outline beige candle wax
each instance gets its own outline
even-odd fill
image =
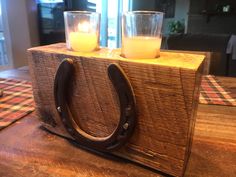
[[[135,58],[139,59],[152,58],[156,58],[160,56],[160,50],[161,42],[161,38],[157,37],[135,36],[137,37],[126,37],[122,39],[122,54],[127,58]]]
[[[69,35],[70,44],[72,49],[75,51],[85,52],[89,52],[93,51],[97,48],[98,44],[97,36],[96,34],[92,34],[79,32],[71,32]]]
[[[72,49],[72,50],[76,51],[85,52],[91,52],[97,49],[98,45],[98,36],[96,33],[92,32],[90,32],[90,26],[88,22],[85,22],[78,24],[78,31],[76,32],[70,32],[69,37],[70,45]]]

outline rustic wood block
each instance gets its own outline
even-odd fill
[[[204,62],[203,66],[204,65],[202,73],[203,75],[207,75],[210,74],[211,63],[214,62],[213,52],[205,51],[194,51],[178,50],[167,50],[165,51],[180,53],[184,53],[193,54],[204,55],[205,57]]]
[[[64,128],[55,106],[53,87],[55,75],[58,67],[62,60],[66,58],[71,58],[74,62],[76,79],[74,80],[71,90],[73,97],[70,107],[73,112],[76,116],[75,121],[87,133],[97,137],[102,137],[110,135],[117,126],[119,117],[119,102],[115,91],[107,74],[107,68],[109,64],[114,63],[118,64],[125,72],[133,88],[137,104],[138,115],[136,128],[130,140],[120,149],[112,153],[172,175],[177,176],[183,176],[191,149],[191,144],[193,135],[195,119],[195,115],[197,108],[202,68],[202,64],[204,60],[204,56],[191,54],[170,52],[162,52],[160,58],[143,60],[135,59],[127,59],[120,57],[120,49],[110,50],[104,48],[98,51],[86,54],[67,50],[64,43],[45,46],[37,47],[28,50],[28,55],[34,95],[37,111],[45,124],[51,130],[69,137],[71,137]]]

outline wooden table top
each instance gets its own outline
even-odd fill
[[[33,113],[18,121],[12,125],[4,129],[0,133],[0,176],[12,177],[14,176],[23,177],[27,176],[36,177],[46,176],[57,177],[61,176],[65,177],[69,176],[88,177],[148,177],[165,176],[165,175],[153,170],[144,167],[129,161],[111,156],[105,157],[82,149],[64,139],[48,133],[40,129],[40,122],[35,114]],[[185,175],[186,177],[191,176],[198,177],[202,176],[213,177],[235,177],[236,173],[236,107],[209,105],[199,105],[191,155],[189,161]],[[22,69],[0,72],[0,77],[24,79],[30,80],[27,68]],[[236,94],[236,78],[231,78],[219,77],[224,86],[228,87],[232,91]]]

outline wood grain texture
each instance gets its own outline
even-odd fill
[[[112,156],[101,156],[79,148],[74,144],[69,143],[67,140],[52,135],[44,131],[39,128],[40,124],[37,117],[33,114],[15,124],[17,128],[10,127],[0,133],[0,176],[5,177],[59,177],[159,177],[164,176],[160,173],[158,173],[133,164],[128,161]]]
[[[75,61],[76,75],[76,79],[71,90],[73,97],[71,108],[76,116],[76,121],[84,131],[94,136],[102,137],[110,134],[116,126],[118,121],[119,113],[117,97],[107,75],[107,66],[111,63],[115,63],[121,66],[127,75],[134,90],[137,103],[138,117],[138,122],[134,133],[127,145],[120,150],[114,153],[118,155],[173,175],[178,176],[182,176],[188,159],[192,140],[194,127],[196,106],[198,101],[198,88],[200,84],[200,79],[201,65],[205,56],[177,53],[163,52],[160,58],[147,60],[131,60],[125,59],[119,56],[119,50],[111,51],[104,49],[96,53],[81,54],[76,52],[67,51],[64,44],[57,44],[53,45],[30,49],[28,53],[35,100],[38,112],[45,122],[45,115],[53,117],[57,126],[52,128],[55,131],[69,136],[66,132],[56,111],[53,96],[53,84],[56,71],[59,64],[64,58],[69,58]]]
[[[123,159],[111,158],[106,158],[91,153],[81,149],[61,138],[48,133],[40,129],[40,122],[37,116],[31,114],[26,117],[6,128],[0,131],[0,176],[9,177],[23,177],[27,176],[36,177],[110,177],[150,177],[167,176],[151,170],[130,162]],[[200,104],[198,107],[195,130],[189,162],[184,177],[235,177],[236,171],[236,138],[235,134],[236,130],[236,107],[209,105],[204,105]],[[217,77],[226,88],[231,90],[236,95],[236,78],[224,77]],[[19,70],[12,70],[6,74],[0,71],[0,77],[8,78],[15,74],[17,78],[27,79],[30,76],[24,74],[27,73]]]
[[[205,75],[206,75],[210,74],[211,63],[214,63],[214,59],[215,59],[213,56],[213,52],[205,51],[194,51],[178,50],[163,50],[165,51],[169,51],[179,53],[184,53],[191,54],[204,55],[205,57],[203,65],[204,65],[203,68],[202,74]]]
[[[8,70],[2,71],[0,73],[0,77],[3,78],[8,78],[19,79],[28,80],[28,81],[30,80],[29,69],[29,68],[25,66],[26,67],[20,67],[22,68]]]

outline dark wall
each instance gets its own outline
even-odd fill
[[[155,0],[150,0],[146,1],[142,0],[133,0],[132,3],[133,1],[132,6],[132,10],[145,10],[149,11],[156,10],[155,3],[156,3]]]
[[[188,33],[212,33],[231,34],[236,34],[236,3],[234,0],[230,1],[208,0],[191,0],[190,5],[188,23]],[[222,14],[217,14],[216,7],[219,2],[222,3],[222,2],[231,4],[232,9],[233,9],[232,13]],[[216,12],[213,16],[207,16],[207,14],[202,14],[202,12]]]
[[[87,10],[87,0],[64,0],[66,7],[65,11],[66,10]]]

